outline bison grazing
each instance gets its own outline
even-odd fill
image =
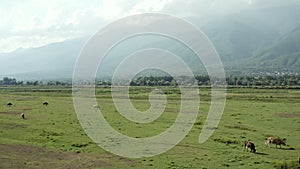
[[[44,102],[43,104],[44,106],[48,106],[49,103],[48,102]]]
[[[244,144],[244,151],[246,148],[248,152],[248,148],[250,148],[250,152],[256,153],[256,151],[254,143],[250,141],[245,141]]]
[[[7,102],[7,106],[10,107],[13,105],[10,101],[8,104]]]
[[[281,145],[286,145],[285,140],[287,139],[281,139],[273,137],[268,137],[265,143],[267,147],[268,145],[269,149],[271,147],[270,144],[275,144],[276,145],[276,149],[278,144],[279,145],[281,149]]]

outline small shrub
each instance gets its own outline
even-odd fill
[[[228,164],[222,164],[222,166],[229,167],[231,166]]]
[[[216,138],[218,139],[214,139],[214,141],[223,143],[228,144],[239,144],[239,141],[225,138]]]
[[[201,125],[203,124],[199,121],[200,122],[195,122],[194,125]]]
[[[241,125],[226,125],[225,127],[232,129],[236,129],[240,130],[251,131],[255,132],[256,130],[257,129],[253,129],[247,126]]]
[[[300,163],[299,165],[298,161],[294,160],[285,160],[283,161],[275,161],[273,162],[273,166],[277,169],[299,169],[300,167]]]
[[[62,136],[63,134],[64,133],[59,133],[51,131],[47,131],[43,130],[44,131],[40,134],[38,135],[43,136]]]
[[[76,147],[80,148],[88,146],[88,144],[84,143],[75,143],[70,146],[75,147]]]

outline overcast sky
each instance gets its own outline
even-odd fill
[[[86,1],[62,0],[49,0],[45,1],[41,0],[0,0],[0,52],[9,52],[21,48],[26,48],[42,46],[50,43],[63,41],[69,39],[91,35],[107,24],[119,18],[134,14],[146,12],[161,12],[181,17],[190,16],[194,16],[203,17],[211,15],[225,15],[229,13],[236,12],[255,6],[262,7],[270,2],[274,4],[278,3],[282,0],[90,0]]]

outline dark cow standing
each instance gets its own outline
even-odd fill
[[[25,119],[25,115],[26,114],[22,113],[21,114],[22,119]]]
[[[244,144],[244,151],[246,148],[248,152],[248,148],[250,148],[250,152],[256,153],[256,151],[254,143],[248,140],[249,141],[245,141]]]
[[[44,106],[48,106],[49,103],[48,102],[44,102],[43,104]]]
[[[10,101],[8,104],[7,102],[7,106],[10,107],[13,105]]]

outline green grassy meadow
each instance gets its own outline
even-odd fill
[[[202,144],[198,144],[198,138],[206,118],[210,102],[210,88],[200,88],[200,108],[197,120],[189,134],[174,148],[164,153],[154,157],[134,159],[122,157],[107,152],[95,144],[85,133],[81,127],[75,113],[72,98],[72,89],[68,87],[51,87],[40,86],[36,87],[0,87],[0,168],[171,168],[194,168],[198,169],[233,168],[261,169],[280,168],[299,168],[300,148],[300,89],[268,89],[246,88],[228,88],[226,106],[220,123],[216,131],[208,141]],[[175,120],[180,107],[180,91],[174,87],[159,87],[167,96],[168,101],[166,110],[157,120],[148,124],[142,124],[131,122],[120,115],[114,106],[109,88],[96,88],[97,100],[106,119],[114,129],[129,136],[138,138],[157,135],[170,127]],[[130,97],[134,106],[138,109],[145,111],[150,107],[148,97],[153,88],[147,87],[131,87],[130,92]],[[265,146],[264,142],[267,136],[274,136],[287,139],[287,145],[276,149],[274,144],[269,148]],[[243,143],[246,139],[254,142],[257,152],[256,154],[244,151]],[[21,119],[21,112],[25,112],[26,120]],[[14,106],[6,107],[7,102],[12,102]],[[48,106],[41,105],[45,101],[49,102]]]

